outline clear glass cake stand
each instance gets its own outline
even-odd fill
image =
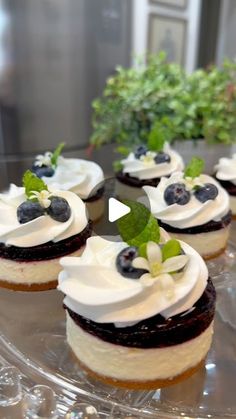
[[[236,244],[236,228],[233,224],[230,243],[223,257],[216,259],[209,265],[217,291],[217,306],[215,320],[215,332],[212,346],[206,361],[205,366],[189,379],[177,385],[151,391],[133,391],[125,390],[103,384],[91,378],[81,370],[74,360],[67,345],[65,335],[65,315],[62,305],[63,295],[56,290],[45,292],[27,293],[0,289],[0,418],[21,418],[20,409],[14,414],[16,407],[12,406],[11,414],[5,414],[5,408],[1,406],[1,368],[11,365],[18,368],[21,379],[22,393],[26,393],[30,388],[37,384],[47,385],[56,393],[57,417],[64,418],[83,417],[87,416],[67,416],[68,412],[72,409],[75,403],[86,403],[94,406],[97,410],[99,418],[119,419],[124,418],[205,418],[223,419],[228,418],[236,418],[236,264],[235,256]]]

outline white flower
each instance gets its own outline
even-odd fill
[[[156,155],[156,153],[151,151],[148,151],[146,154],[141,156],[140,159],[145,165],[150,165],[154,164],[154,159]]]
[[[36,158],[35,165],[40,167],[45,166],[51,166],[51,160],[52,154],[51,152],[47,152],[43,155],[37,155]]]
[[[190,191],[197,186],[200,187],[204,186],[204,184],[205,183],[201,182],[200,177],[194,177],[196,178],[189,177],[185,177],[183,180],[187,190]]]
[[[142,257],[138,257],[133,260],[133,267],[140,269],[144,269],[148,271],[148,273],[141,275],[140,281],[143,285],[148,286],[152,286],[155,282],[159,281],[161,285],[162,289],[164,289],[168,298],[172,298],[174,294],[174,280],[173,273],[183,268],[187,263],[190,258],[186,255],[181,255],[173,257],[166,259],[163,263],[162,258],[162,252],[160,246],[154,242],[147,242],[147,259]]]
[[[48,208],[51,204],[51,200],[48,198],[53,195],[52,194],[52,193],[46,190],[42,190],[41,192],[33,191],[32,191],[30,196],[29,199],[34,199],[36,198],[41,206],[44,208]]]

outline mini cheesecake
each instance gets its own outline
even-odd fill
[[[209,259],[217,256],[225,250],[229,236],[232,216],[229,201],[229,195],[213,177],[203,174],[195,179],[185,178],[183,172],[177,172],[168,178],[163,177],[156,188],[147,186],[143,188],[147,195],[150,203],[152,214],[158,219],[159,223],[172,237],[185,242],[191,246],[205,259]]]
[[[89,213],[89,217],[92,221],[96,221],[102,217],[104,210],[104,198],[103,200],[104,190],[103,183],[104,179],[104,175],[100,166],[94,162],[81,159],[58,157],[56,165],[53,166],[51,161],[52,153],[47,152],[43,155],[38,155],[32,167],[32,171],[38,176],[43,179],[44,182],[53,189],[67,191],[71,191],[77,194],[85,203]]]
[[[236,154],[233,154],[232,158],[220,158],[218,163],[215,167],[216,173],[215,171],[215,176],[217,180],[221,185],[228,193],[230,198],[230,206],[234,221],[236,218]]]
[[[70,191],[56,191],[48,193],[50,206],[45,208],[37,202],[26,201],[25,189],[11,184],[9,191],[0,195],[0,212],[2,213],[0,225],[0,286],[9,289],[25,291],[38,291],[51,289],[56,287],[58,274],[61,268],[59,263],[60,257],[68,255],[81,255],[87,239],[91,234],[91,224],[87,218],[85,205],[79,197]]]
[[[122,169],[116,173],[116,186],[115,193],[118,198],[123,199],[130,199],[135,200],[143,195],[142,187],[147,185],[152,186],[157,186],[162,176],[168,176],[178,170],[182,170],[184,166],[181,156],[166,143],[164,146],[163,151],[157,152],[149,151],[147,147],[143,145],[139,146],[135,151],[129,154],[127,158],[121,161]]]
[[[148,389],[168,386],[190,376],[203,364],[212,341],[214,315],[216,294],[205,264],[197,252],[186,244],[181,242],[181,255],[162,261],[162,247],[150,241],[147,246],[147,259],[138,257],[137,249],[124,243],[110,242],[99,237],[92,237],[87,240],[87,244],[83,255],[78,258],[62,258],[61,262],[63,270],[59,275],[59,290],[65,294],[64,305],[67,321],[67,341],[75,357],[82,367],[92,375],[107,383],[132,389]],[[158,271],[154,271],[158,265]]]

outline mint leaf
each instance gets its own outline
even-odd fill
[[[166,140],[165,137],[164,131],[159,128],[160,127],[155,124],[154,125],[148,136],[148,149],[151,151],[162,151]]]
[[[53,153],[51,158],[51,162],[52,166],[57,166],[57,162],[59,155],[60,157],[61,152],[64,147],[65,144],[64,143],[60,143],[57,147]]]
[[[118,172],[123,169],[123,165],[120,160],[115,160],[113,163],[113,168],[115,172]]]
[[[177,240],[173,239],[172,239],[165,243],[162,249],[162,261],[164,262],[166,259],[177,256],[181,254],[181,248],[180,244]]]
[[[47,186],[43,180],[39,178],[33,173],[29,170],[28,170],[24,173],[22,183],[23,181],[23,185],[25,188],[25,193],[28,199],[31,195],[33,191],[41,192],[43,190],[48,190]]]
[[[160,237],[160,233],[159,226],[157,221],[146,207],[142,204],[134,201],[125,200],[121,202],[130,207],[131,212],[121,218],[117,221],[117,225],[119,233],[123,240],[127,243],[132,246],[140,247],[144,243],[151,241],[159,243]]]
[[[128,156],[129,152],[130,154],[130,148],[125,146],[120,146],[116,148],[116,151],[121,154],[125,156],[125,157]]]
[[[192,157],[191,161],[190,161],[186,167],[184,172],[184,176],[185,178],[188,177],[194,178],[199,176],[202,172],[204,167],[204,160],[198,157]]]

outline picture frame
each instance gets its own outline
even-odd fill
[[[159,5],[164,7],[180,9],[186,9],[188,0],[149,0],[150,3],[153,4]]]
[[[178,17],[166,16],[151,13],[149,16],[148,29],[148,43],[147,48],[148,52],[152,54],[156,54],[161,51],[165,51],[167,55],[167,62],[175,62],[183,66],[185,65],[186,44],[187,20]]]

